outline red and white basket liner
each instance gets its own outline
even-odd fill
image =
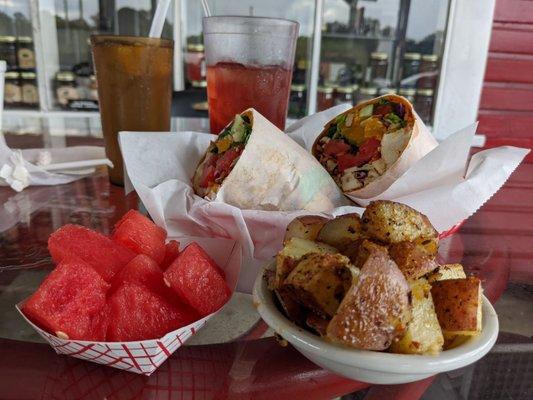
[[[52,347],[58,353],[140,374],[150,375],[168,358],[193,335],[201,329],[216,312],[205,317],[189,325],[168,333],[161,338],[148,340],[125,342],[98,342],[62,339],[43,330],[37,326],[24,315],[21,310],[25,300],[15,306],[23,317]],[[200,238],[191,238],[183,239],[177,238],[183,248],[188,242],[197,241],[225,272],[228,285],[234,291],[236,286],[242,259],[242,248],[236,242],[226,239]]]

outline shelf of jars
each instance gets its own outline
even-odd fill
[[[14,108],[31,110],[39,109],[39,100],[36,71],[36,63],[32,37],[27,36],[9,36],[0,36],[0,59],[6,60],[7,70],[5,74],[4,97],[4,105],[6,109]]]

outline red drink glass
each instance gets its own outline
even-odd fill
[[[252,106],[280,129],[284,129],[286,118],[298,28],[298,23],[288,20],[254,17],[225,16],[223,17],[208,17],[203,19],[205,49],[206,53],[209,114],[211,132],[217,134],[239,113]]]

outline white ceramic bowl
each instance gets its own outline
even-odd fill
[[[257,277],[253,290],[254,302],[263,320],[274,330],[311,361],[322,367],[345,377],[356,380],[376,384],[397,384],[415,381],[443,372],[457,369],[475,362],[485,355],[493,346],[497,338],[499,329],[497,314],[488,300],[483,295],[483,323],[481,334],[469,340],[457,348],[441,352],[438,356],[407,355],[354,349],[330,343],[294,324],[280,312],[274,302],[273,293],[268,289],[266,281],[263,277],[265,269],[273,268],[273,264],[269,264]]]

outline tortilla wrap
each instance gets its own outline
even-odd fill
[[[240,116],[247,116],[250,121],[252,129],[244,149],[229,173],[216,189],[206,197],[210,200],[227,203],[242,209],[289,211],[304,210],[322,212],[329,211],[337,207],[350,204],[328,173],[315,158],[253,108],[243,112]],[[193,186],[196,193],[202,195],[199,181],[209,155],[208,150],[199,163],[193,178]]]
[[[385,172],[375,179],[362,187],[357,189],[344,192],[349,198],[357,202],[358,199],[362,199],[373,198],[384,192],[397,179],[402,175],[414,164],[435,148],[438,144],[422,121],[415,112],[411,103],[405,97],[389,94],[363,102],[340,114],[325,124],[324,129],[318,137],[316,138],[312,148],[312,154],[318,159],[319,155],[317,150],[320,139],[327,135],[329,127],[333,124],[340,115],[353,113],[362,109],[368,105],[378,103],[382,98],[393,102],[402,104],[405,108],[405,120],[408,125],[403,129],[410,130],[411,133],[405,146],[396,160],[392,164],[387,166]]]

